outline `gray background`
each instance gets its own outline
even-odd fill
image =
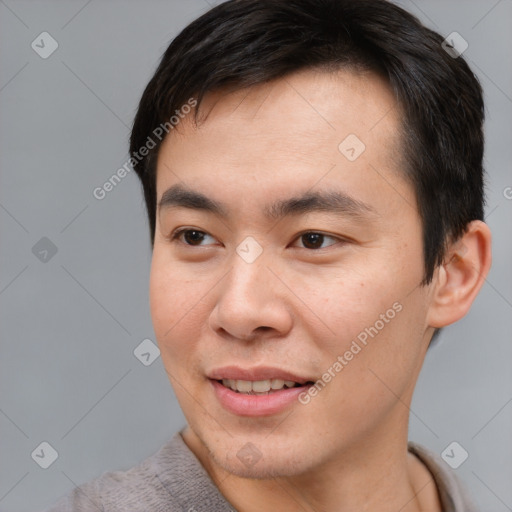
[[[153,453],[185,423],[159,358],[146,367],[132,354],[144,338],[154,339],[148,304],[148,279],[151,253],[142,195],[133,171],[101,202],[91,195],[94,188],[102,185],[126,161],[129,130],[141,93],[169,42],[185,25],[210,7],[204,0],[169,1],[48,1],[0,0],[0,208],[1,250],[0,297],[1,324],[0,383],[0,510],[13,512],[45,509],[75,486],[112,469],[127,469]],[[486,512],[512,511],[512,343],[511,202],[503,191],[512,186],[511,161],[512,68],[510,64],[512,1],[404,1],[400,4],[445,36],[456,30],[470,43],[465,55],[484,85],[487,105],[487,149],[488,193],[487,220],[494,234],[494,261],[492,270],[468,317],[443,331],[440,341],[428,354],[411,409],[410,438],[439,453],[454,439],[469,452],[469,458],[456,470]],[[41,469],[30,455],[43,440],[51,444],[60,455],[48,469]],[[48,31],[60,45],[48,59],[42,59],[30,46],[42,31]],[[57,247],[57,253],[41,262],[31,249],[44,236]]]

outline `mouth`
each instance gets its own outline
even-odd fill
[[[212,372],[208,376],[214,395],[221,406],[229,412],[238,416],[267,416],[279,413],[299,402],[299,397],[315,384],[315,380],[276,368],[262,367],[247,369],[232,366],[221,368]]]
[[[275,393],[285,389],[288,389],[307,386],[314,384],[313,381],[307,381],[303,383],[296,382],[292,380],[285,380],[275,378],[277,379],[270,379],[254,381],[248,380],[222,379],[215,381],[236,393],[257,396],[263,396]]]

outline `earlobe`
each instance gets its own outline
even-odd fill
[[[489,228],[484,222],[476,220],[469,224],[465,233],[460,239],[449,247],[445,261],[436,274],[434,289],[428,314],[428,326],[438,328],[452,324],[465,316],[487,277],[491,264],[491,233]]]

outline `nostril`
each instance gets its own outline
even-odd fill
[[[269,330],[273,328],[266,326],[261,326],[256,329],[256,330],[260,330],[264,332],[268,331]]]

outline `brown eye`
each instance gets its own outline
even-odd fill
[[[324,240],[324,236],[322,234],[316,233],[309,233],[302,235],[301,239],[303,243],[304,246],[309,249],[316,249],[320,248]]]
[[[341,241],[341,240],[331,236],[316,232],[309,232],[301,234],[299,238],[302,243],[303,248],[315,250],[316,249],[321,249],[329,246]],[[327,239],[333,240],[333,242],[323,247],[322,246]]]
[[[211,236],[206,233],[202,231],[193,229],[183,229],[178,231],[172,236],[172,240],[177,240],[182,241],[186,245],[195,246],[206,245],[202,243],[206,237]]]
[[[195,245],[201,242],[204,238],[204,233],[200,231],[192,230],[186,230],[184,233],[184,239],[187,243],[191,245]]]

